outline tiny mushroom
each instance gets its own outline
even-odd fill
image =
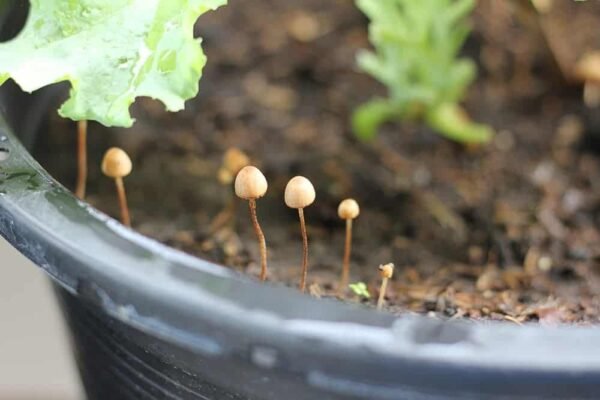
[[[339,285],[339,294],[341,295],[348,285],[349,277],[352,236],[353,220],[359,216],[360,210],[358,203],[353,199],[349,198],[342,201],[339,205],[338,210],[338,214],[340,218],[346,221],[346,229],[345,244],[343,262],[342,273]]]
[[[258,241],[261,258],[261,270],[260,279],[264,281],[267,276],[267,250],[265,236],[258,222],[256,207],[256,200],[264,196],[266,193],[268,186],[267,180],[260,170],[253,166],[244,166],[237,174],[234,185],[236,195],[243,199],[248,200],[251,218]]]
[[[115,180],[120,207],[122,223],[127,226],[131,226],[131,221],[127,201],[123,178],[131,173],[132,169],[132,162],[126,152],[119,148],[113,147],[106,152],[102,161],[101,168],[102,172],[107,176]]]
[[[394,263],[389,263],[387,264],[379,266],[380,275],[382,279],[382,283],[380,288],[378,301],[377,304],[377,309],[381,309],[383,305],[387,287],[389,279],[391,279],[393,275],[394,269]]]
[[[312,184],[307,178],[300,176],[296,176],[289,181],[285,189],[284,199],[287,206],[298,210],[302,237],[303,241],[303,258],[302,273],[300,283],[300,289],[303,293],[305,291],[308,268],[308,240],[304,215],[304,208],[307,207],[313,203],[316,197],[315,189]]]

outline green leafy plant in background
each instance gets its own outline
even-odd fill
[[[366,285],[364,282],[359,282],[351,284],[348,285],[352,292],[357,296],[361,298],[370,299],[370,294]]]
[[[206,58],[197,39],[193,35],[194,24],[201,14],[225,4],[227,0],[31,0],[30,13],[24,29],[14,40],[0,44],[0,84],[11,78],[24,90],[30,92],[55,82],[70,81],[72,87],[69,98],[58,111],[62,116],[75,120],[95,120],[107,126],[129,127],[134,123],[128,109],[138,96],[147,96],[162,101],[170,112],[183,109],[185,100],[195,97]]]
[[[358,54],[358,66],[388,88],[388,98],[376,98],[362,105],[353,114],[353,128],[358,137],[365,140],[371,139],[376,135],[380,125],[389,120],[421,119],[438,132],[451,139],[462,142],[486,142],[492,137],[492,130],[487,126],[471,122],[459,103],[476,75],[475,65],[472,61],[457,56],[470,31],[466,18],[474,7],[474,0],[356,0],[358,8],[364,12],[370,20],[369,37],[375,51],[364,51]]]

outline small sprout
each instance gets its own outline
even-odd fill
[[[303,293],[305,291],[308,268],[308,240],[305,223],[304,214],[304,208],[310,205],[314,202],[316,195],[315,190],[312,184],[307,178],[300,176],[296,176],[289,181],[285,189],[284,199],[287,206],[291,208],[298,209],[301,230],[303,241],[303,259],[302,272],[300,284],[300,289]]]
[[[78,122],[77,155],[77,163],[78,167],[77,172],[77,178],[75,192],[76,196],[81,199],[85,198],[86,191],[87,171],[87,120],[80,120]]]
[[[382,283],[380,289],[379,296],[377,304],[377,309],[381,309],[383,305],[387,287],[388,281],[392,278],[394,270],[394,263],[390,263],[379,266],[380,275],[382,279]]]
[[[101,168],[102,172],[107,176],[115,180],[119,202],[122,223],[127,226],[131,226],[131,222],[123,178],[129,175],[132,170],[132,162],[126,152],[119,148],[113,147],[106,152],[102,161]]]
[[[455,141],[466,143],[485,143],[490,141],[493,133],[492,128],[471,121],[460,104],[476,76],[475,62],[460,57],[460,50],[470,31],[468,19],[478,2],[471,0],[462,1],[434,0],[421,1],[407,0],[357,0],[356,5],[369,19],[369,39],[374,51],[363,51],[358,54],[357,61],[360,69],[385,85],[388,90],[388,98],[375,98],[357,108],[352,117],[352,128],[360,140],[373,140],[383,123],[398,120],[421,120],[439,133]],[[422,32],[435,32],[435,34],[426,34]],[[433,79],[442,76],[446,79]]]
[[[370,299],[371,297],[366,285],[364,282],[356,282],[358,283],[351,284],[348,286],[356,296],[367,299]]]
[[[339,295],[347,287],[349,278],[352,232],[353,219],[357,218],[361,212],[358,203],[353,199],[345,199],[339,204],[338,211],[339,218],[346,220],[346,231],[343,264],[342,273],[339,286]]]
[[[264,196],[267,190],[268,186],[267,180],[260,170],[253,166],[244,166],[237,174],[234,185],[236,195],[243,199],[248,200],[251,218],[259,244],[261,259],[261,271],[260,278],[262,281],[266,280],[267,274],[267,250],[265,237],[259,224],[256,211],[256,200]]]

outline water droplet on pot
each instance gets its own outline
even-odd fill
[[[276,366],[278,361],[278,355],[277,350],[268,347],[262,346],[254,346],[251,350],[250,356],[251,362],[260,367],[269,369]]]
[[[3,135],[1,136],[0,137],[0,142],[6,142],[8,139],[8,137]]]

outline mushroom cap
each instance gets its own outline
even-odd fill
[[[231,173],[228,169],[224,167],[220,167],[217,172],[217,178],[220,183],[224,185],[228,185],[232,183],[234,180],[234,174]]]
[[[288,207],[297,209],[306,207],[312,204],[316,197],[315,189],[310,181],[306,178],[302,176],[296,176],[289,181],[286,187],[284,196],[285,202]]]
[[[238,173],[235,179],[235,192],[238,197],[248,200],[253,199],[257,199],[265,195],[268,185],[266,178],[259,169],[253,166],[244,166]]]
[[[600,51],[593,51],[583,55],[583,56],[577,63],[574,69],[574,72],[577,78],[583,81],[589,81],[597,83],[600,83]]]
[[[346,220],[350,219],[354,219],[358,217],[360,213],[360,208],[358,204],[354,199],[349,198],[342,201],[339,205],[338,210],[338,214],[340,218]]]
[[[132,161],[125,151],[116,147],[112,147],[106,152],[102,161],[101,168],[102,172],[107,176],[113,178],[121,178],[130,174],[132,170]]]
[[[384,265],[380,265],[379,268],[380,274],[382,278],[388,279],[392,278],[394,270],[394,265],[393,263],[389,263]]]
[[[250,164],[250,159],[243,151],[236,147],[230,147],[225,153],[223,157],[223,167],[230,172],[232,176],[237,174],[240,170]]]

